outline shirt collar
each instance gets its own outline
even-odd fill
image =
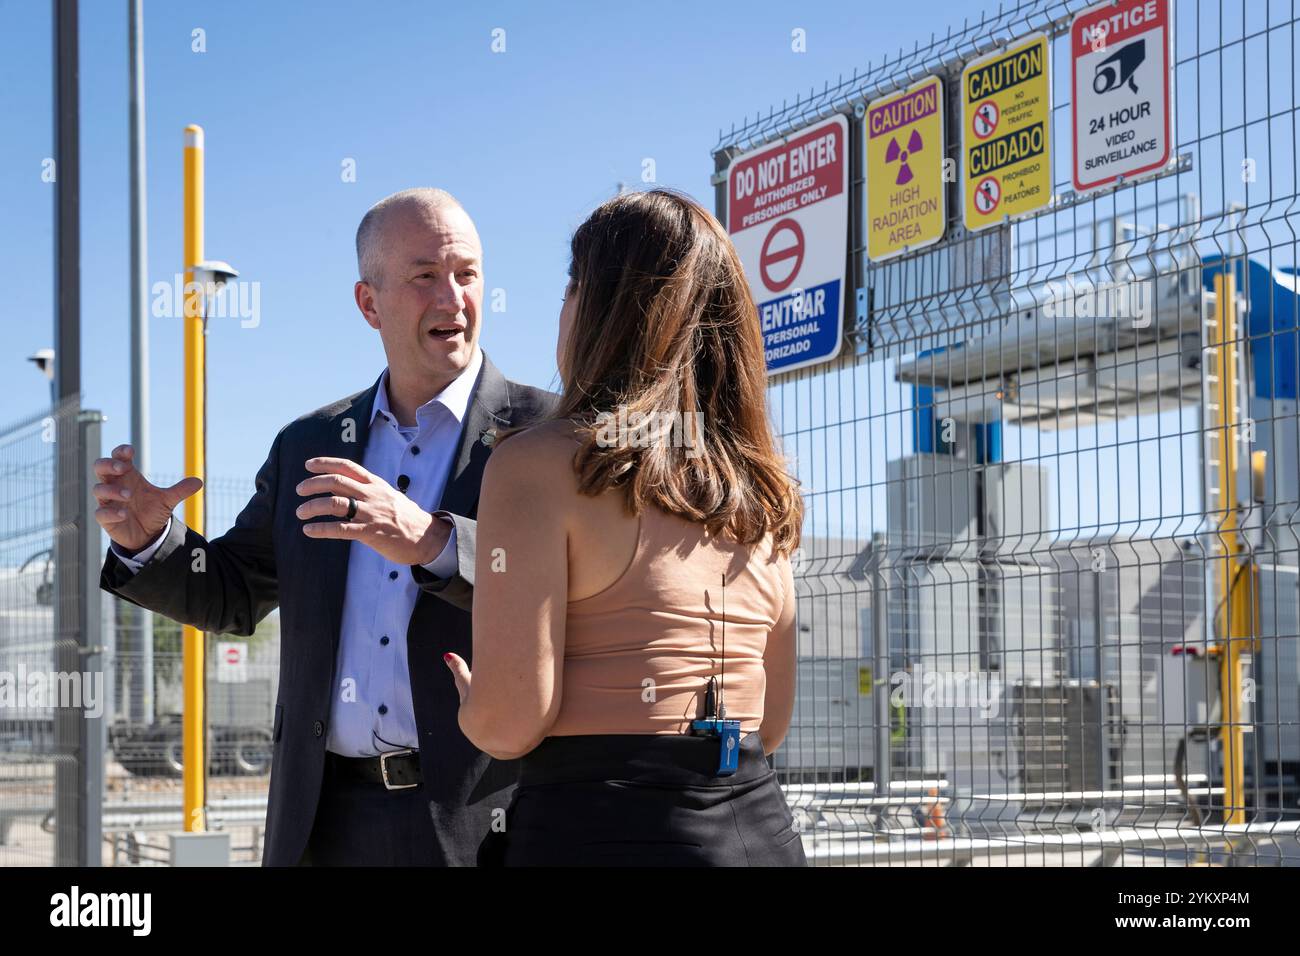
[[[471,361],[458,377],[451,382],[439,393],[417,410],[417,425],[424,418],[435,403],[443,405],[451,412],[458,422],[463,422],[477,377],[482,364],[482,348],[476,345]],[[397,418],[391,411],[388,399],[389,370],[386,366],[378,383],[370,421],[372,425],[376,416],[382,412],[397,426]]]

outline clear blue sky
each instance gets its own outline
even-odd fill
[[[659,183],[684,189],[712,206],[710,151],[721,127],[915,41],[918,31],[961,21],[972,9],[953,0],[915,0],[907,4],[745,2],[710,6],[692,2],[535,4],[185,2],[145,0],[150,282],[169,281],[181,264],[181,144],[184,125],[199,122],[207,134],[207,255],[229,261],[261,286],[261,325],[247,330],[233,320],[213,320],[209,337],[210,474],[251,479],[279,426],[306,411],[369,385],[385,365],[379,338],[363,322],[352,301],[354,228],[367,206],[393,190],[423,184],[443,186],[460,197],[476,220],[486,247],[486,285],[507,290],[507,312],[486,315],[483,346],[508,376],[537,385],[554,383],[554,345],[570,230],[621,182],[640,184],[643,158],[654,159]],[[6,283],[0,370],[6,394],[1,420],[9,421],[40,408],[48,388],[25,358],[52,343],[52,188],[41,181],[41,161],[52,154],[50,3],[0,0],[0,108],[7,132],[0,140],[0,258]],[[86,403],[106,412],[105,448],[129,437],[126,0],[83,0],[81,7],[84,389]],[[153,464],[167,473],[180,471],[180,333],[175,320],[154,319],[150,328]],[[807,53],[791,52],[791,29],[806,29]],[[341,182],[341,162],[356,159],[357,183]],[[491,53],[492,29],[506,30],[506,53]],[[207,53],[191,52],[192,29],[205,29]]]

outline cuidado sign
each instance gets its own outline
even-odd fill
[[[758,309],[768,373],[789,371],[833,359],[842,345],[848,234],[848,125],[846,117],[839,115],[797,132],[783,140],[737,157],[729,167],[727,216],[730,235],[741,260]]]
[[[1051,198],[1050,97],[1049,44],[1046,36],[1038,33],[969,63],[962,72],[964,222],[968,230],[977,230],[1037,211],[1047,205]]]
[[[866,172],[868,255],[873,261],[880,261],[934,244],[942,238],[946,223],[945,185],[942,174],[944,153],[944,100],[941,79],[930,76],[906,90],[869,102],[864,121]]]
[[[1131,177],[1163,167],[1170,158],[1171,9],[1169,0],[1121,0],[1090,7],[1072,19],[1070,30],[1072,73],[1073,183],[1076,191],[1088,191],[1114,183],[1121,177]]]

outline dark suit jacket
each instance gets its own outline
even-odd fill
[[[351,541],[306,538],[294,510],[303,501],[293,490],[306,475],[304,461],[318,455],[363,460],[377,381],[370,388],[299,418],[280,430],[255,481],[255,492],[228,533],[208,542],[173,515],[170,532],[151,560],[134,576],[109,549],[100,586],[127,600],[207,632],[251,635],[259,621],[278,605],[280,609],[281,664],[273,726],[274,756],[266,825],[264,865],[297,865],[308,842],[321,785]],[[507,807],[517,774],[517,761],[496,761],[474,747],[458,729],[458,691],[441,655],[451,650],[471,662],[471,622],[478,497],[483,468],[491,449],[482,439],[484,431],[523,424],[550,412],[557,395],[506,380],[485,355],[440,507],[455,516],[459,573],[441,581],[416,565],[411,570],[422,590],[408,625],[409,674],[420,742],[421,766],[443,863],[473,866],[478,848],[489,831],[493,809]],[[206,571],[191,572],[195,551],[205,550]]]

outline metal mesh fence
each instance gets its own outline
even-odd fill
[[[725,131],[714,151],[718,212],[726,222],[724,171],[734,156],[839,112],[850,118],[850,143],[861,144],[863,103],[937,73],[955,90],[965,62],[1037,30],[1050,37],[1053,198],[1045,212],[973,234],[963,231],[957,183],[949,185],[947,233],[940,244],[878,264],[866,258],[861,149],[850,157],[849,339],[837,359],[772,379],[769,407],[806,493],[805,538],[797,566],[800,666],[795,721],[776,760],[814,862],[898,865],[1167,865],[1300,863],[1300,597],[1296,516],[1300,501],[1297,321],[1297,45],[1300,35],[1294,4],[1251,0],[1186,0],[1173,4],[1173,158],[1156,176],[1080,196],[1072,192],[1069,19],[1087,3],[1021,2]],[[960,163],[958,137],[949,135],[945,154]]]
[[[89,462],[98,456],[98,414],[71,407],[34,415],[0,432],[0,867],[82,862],[78,850],[110,866],[167,862],[167,833],[181,829],[181,626],[98,590],[99,569],[107,539],[94,524],[88,530],[73,519],[58,520],[57,444],[65,439],[78,442],[77,472],[70,477],[73,495],[88,493]],[[271,757],[271,726],[278,671],[278,614],[270,615],[251,638],[231,642],[214,635],[208,640],[209,828],[231,830],[233,862],[259,862]],[[252,492],[251,482],[217,479],[206,484],[210,536],[227,531]],[[62,587],[56,574],[60,539],[71,537],[76,560]],[[79,618],[81,602],[93,609],[93,623]]]
[[[115,640],[105,665],[115,692],[108,732],[110,750],[106,773],[104,808],[105,861],[118,865],[165,863],[168,857],[167,833],[181,828],[182,707],[181,625],[112,596],[108,600]],[[208,635],[206,696],[208,772],[207,828],[231,832],[231,858],[234,863],[260,863],[271,759],[271,733],[279,664],[279,611],[268,616],[250,638]],[[215,538],[230,528],[253,492],[252,480],[216,479],[205,481],[207,537]],[[176,482],[180,475],[159,475],[150,479],[163,486]]]
[[[0,432],[0,865],[84,865],[98,848],[98,819],[106,696],[100,652],[101,597],[88,585],[98,566],[92,550],[99,536],[85,525],[88,462],[98,453],[100,415],[70,402],[14,423]]]
[[[52,840],[32,840],[28,833],[53,810],[56,755],[52,709],[17,697],[18,675],[28,670],[45,674],[54,669],[54,588],[53,561],[54,465],[50,430],[40,417],[8,429],[0,446],[0,479],[11,493],[6,495],[0,515],[0,604],[4,608],[0,621],[0,656],[4,672],[14,675],[7,684],[13,689],[13,705],[0,710],[0,773],[0,859],[7,865],[39,865],[53,863]]]

